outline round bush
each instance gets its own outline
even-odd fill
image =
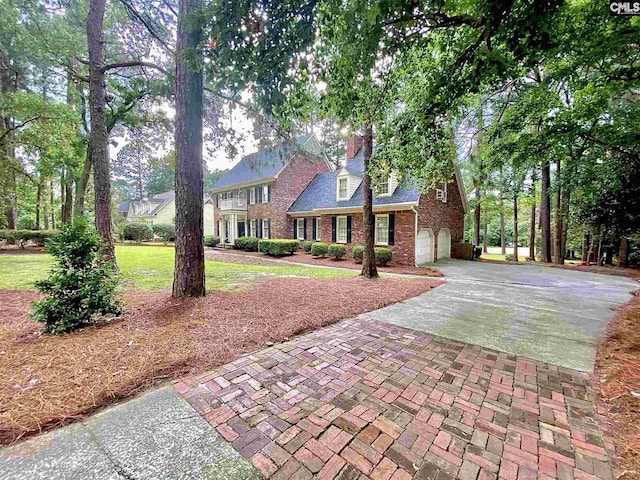
[[[314,242],[310,241],[304,241],[303,244],[303,248],[306,253],[310,253],[311,251],[312,246]]]
[[[381,247],[376,247],[374,250],[375,254],[376,264],[382,266],[387,265],[392,259],[392,252],[389,248]]]
[[[317,242],[312,244],[311,250],[311,254],[315,257],[324,257],[328,252],[328,245],[325,243],[321,242]]]
[[[156,236],[161,238],[165,244],[169,241],[175,239],[175,229],[174,225],[168,224],[154,224],[152,228],[153,228],[153,232]]]
[[[127,223],[124,227],[123,232],[125,240],[131,240],[137,243],[141,243],[144,241],[149,241],[153,240],[153,236],[154,234],[151,225],[141,222],[133,222]]]
[[[345,245],[339,244],[333,244],[328,246],[328,253],[330,257],[336,260],[342,259],[346,254],[346,249]]]
[[[213,247],[217,246],[220,242],[220,237],[215,235],[208,235],[204,237],[204,242],[205,246],[209,247]]]
[[[352,249],[352,256],[355,261],[355,263],[362,263],[364,248],[362,245],[354,245]]]

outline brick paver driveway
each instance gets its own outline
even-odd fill
[[[175,387],[218,432],[267,477],[278,479],[349,479],[364,478],[401,480],[413,478],[434,480],[459,479],[612,479],[608,460],[610,445],[603,439],[588,374],[363,318],[347,320],[244,357],[209,374],[176,382]]]

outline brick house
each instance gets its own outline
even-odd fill
[[[214,210],[213,214],[215,231],[223,244],[233,245],[236,238],[243,236],[250,236],[260,238],[291,238],[293,234],[292,224],[286,213],[296,199],[317,174],[331,171],[331,167],[323,153],[316,136],[311,134],[299,138],[290,143],[285,143],[246,156],[228,172],[216,182],[210,192],[214,201]]]
[[[452,242],[459,242],[463,239],[464,216],[467,211],[466,199],[459,171],[456,166],[452,179],[440,188],[424,191],[409,178],[399,181],[394,174],[379,185],[373,201],[373,209],[375,216],[375,244],[392,249],[394,263],[409,265],[418,265],[450,257]],[[353,245],[363,243],[362,216],[364,163],[361,137],[355,136],[347,140],[347,162],[340,170],[317,174],[288,210],[294,232],[294,238],[345,244],[349,254]]]
[[[315,136],[311,135],[297,140],[293,148],[280,146],[244,157],[237,165],[217,182],[211,192],[216,200],[214,215],[216,227],[223,243],[232,244],[236,237],[246,235],[261,238],[290,238],[345,244],[349,255],[353,245],[363,243],[362,216],[364,164],[361,136],[350,137],[347,142],[347,162],[342,168],[335,170],[325,160]],[[400,181],[394,174],[379,185],[373,203],[376,245],[392,248],[394,263],[416,265],[450,257],[452,242],[459,242],[463,239],[464,218],[467,208],[461,177],[456,166],[454,177],[440,188],[424,191],[409,178]]]

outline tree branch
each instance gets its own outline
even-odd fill
[[[34,117],[33,117],[19,124],[14,125],[6,130],[0,134],[0,143],[11,133],[24,127],[27,125],[44,117],[43,117],[39,115]]]
[[[136,67],[146,67],[154,69],[159,71],[167,75],[170,73],[167,70],[160,66],[150,62],[140,61],[128,61],[124,62],[120,62],[108,64],[103,66],[100,70],[104,73],[109,70],[121,68]]]

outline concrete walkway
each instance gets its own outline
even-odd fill
[[[260,479],[258,472],[210,427],[207,423],[170,385],[150,392],[90,417],[87,421],[61,428],[7,448],[0,450],[0,480],[127,480],[188,479],[223,480],[232,479]]]
[[[628,278],[532,265],[515,265],[449,260],[435,264],[445,275],[448,283],[423,295],[368,313],[364,317],[388,322],[398,325],[574,369],[592,372],[597,343],[617,308],[631,299],[630,292],[640,288],[640,283]]]

